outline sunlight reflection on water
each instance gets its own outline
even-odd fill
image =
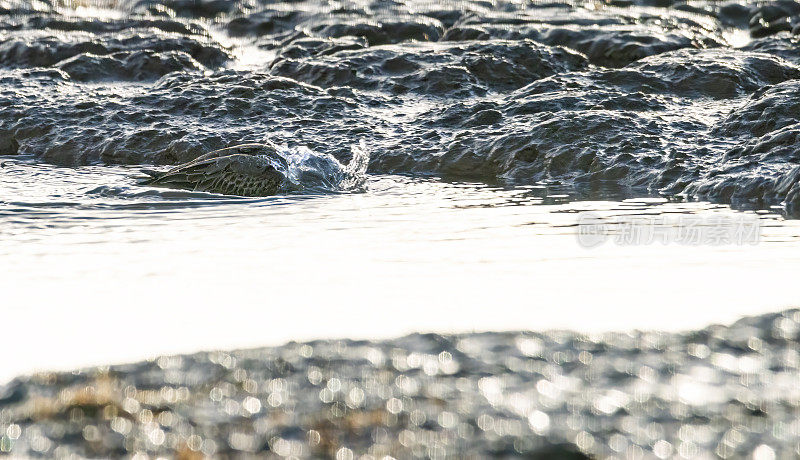
[[[85,364],[138,359],[155,354],[272,344],[317,337],[388,337],[421,330],[449,331],[565,328],[591,331],[630,328],[685,329],[792,306],[795,268],[800,260],[797,223],[763,212],[763,237],[757,246],[603,246],[589,251],[576,243],[576,215],[587,210],[610,218],[632,214],[735,215],[729,207],[704,203],[672,203],[659,199],[569,202],[567,195],[550,195],[541,187],[504,188],[391,176],[371,177],[367,193],[246,199],[135,187],[136,169],[124,167],[59,168],[7,162],[0,180],[0,257],[9,269],[0,280],[7,320],[0,347],[28,343],[33,333],[45,338],[42,345],[16,353],[0,378],[42,367],[67,368]]]

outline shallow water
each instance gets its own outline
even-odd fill
[[[1,195],[15,197],[0,204],[0,220],[3,237],[0,258],[8,269],[0,280],[5,302],[5,329],[0,343],[8,351],[1,378],[37,369],[60,368],[133,360],[164,353],[273,344],[320,337],[382,338],[413,332],[566,328],[587,331],[637,329],[685,330],[789,306],[795,303],[794,278],[800,257],[800,223],[773,213],[732,211],[728,206],[699,202],[669,202],[663,198],[626,199],[606,193],[592,201],[576,201],[563,191],[534,186],[504,187],[387,175],[370,176],[364,193],[285,196],[249,199],[136,186],[137,168],[118,166],[63,168],[6,158],[0,180]],[[758,216],[761,225],[759,244],[690,245],[680,244],[619,245],[612,239],[597,248],[582,247],[576,237],[577,222],[585,210],[612,222],[631,216],[695,216],[712,222],[715,216]],[[36,336],[42,345],[25,346]],[[35,179],[35,188],[19,178]]]

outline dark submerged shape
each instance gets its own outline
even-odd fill
[[[153,173],[153,178],[143,181],[141,185],[153,185],[240,196],[266,196],[273,195],[290,183],[284,174],[276,169],[275,164],[281,165],[285,169],[287,165],[286,160],[278,154],[277,150],[272,144],[244,144],[210,152],[194,160],[177,166],[163,173]]]

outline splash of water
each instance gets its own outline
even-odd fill
[[[366,171],[370,156],[364,139],[351,147],[352,155],[350,162],[345,166],[330,154],[320,154],[306,147],[289,147],[285,145],[278,145],[277,150],[281,157],[285,160],[285,164],[277,160],[272,160],[273,167],[283,174],[292,185],[299,190],[312,192],[363,191],[366,177]]]

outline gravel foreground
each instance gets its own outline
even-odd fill
[[[633,332],[586,335],[567,331],[479,333],[450,335],[418,334],[385,341],[326,340],[257,349],[163,357],[139,363],[20,377],[0,387],[0,454],[15,457],[251,458],[258,457],[307,457],[344,459],[521,457],[528,458],[797,458],[800,454],[800,309],[744,318],[729,326],[716,325],[686,333]]]

